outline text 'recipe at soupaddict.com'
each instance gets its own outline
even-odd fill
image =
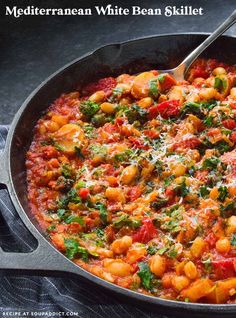
[[[146,8],[138,6],[133,6],[129,8],[125,8],[115,5],[108,4],[107,6],[96,6],[89,8],[45,8],[34,6],[21,7],[15,6],[12,7],[8,6],[5,7],[5,15],[10,16],[17,18],[24,16],[53,15],[62,16],[66,15],[79,16],[90,16],[94,15],[115,16],[124,16],[133,15],[137,16],[140,15],[159,16],[163,15],[167,17],[176,16],[182,16],[203,15],[203,7],[196,8],[192,6],[179,6],[181,7],[173,6],[167,6],[163,8]]]

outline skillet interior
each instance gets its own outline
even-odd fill
[[[89,55],[70,64],[45,81],[25,102],[14,120],[12,130],[13,134],[10,149],[10,165],[11,175],[16,194],[21,205],[35,226],[39,228],[36,222],[28,209],[25,164],[25,156],[32,140],[34,127],[38,119],[51,103],[64,92],[69,92],[101,77],[112,76],[116,76],[122,73],[135,73],[151,69],[165,69],[174,67],[183,60],[183,58],[205,39],[206,35],[200,34],[179,34],[175,35],[166,35],[140,39],[120,44],[109,45],[101,48]],[[236,44],[236,38],[228,37],[223,36],[210,46],[204,54],[205,57],[216,58],[221,61],[231,64],[235,63],[234,49]]]

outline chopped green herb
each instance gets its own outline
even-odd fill
[[[77,223],[81,225],[81,226],[85,226],[83,225],[85,224],[83,218],[75,215],[69,215],[69,216],[65,218],[65,223],[69,224],[73,223]]]
[[[168,249],[167,247],[163,247],[159,249],[158,248],[157,252],[159,255],[163,255]]]
[[[57,225],[53,224],[51,225],[47,228],[47,232],[49,232],[53,231],[56,227],[56,226]]]
[[[219,150],[220,153],[222,154],[227,151],[230,150],[231,147],[230,146],[225,140],[220,140],[222,141],[219,141],[212,146]]]
[[[158,97],[159,93],[158,87],[157,84],[157,79],[151,79],[149,82],[149,91],[151,96],[155,98]]]
[[[209,158],[208,158],[204,160],[202,168],[205,169],[213,170],[217,169],[217,167],[220,162],[220,160],[216,157],[211,157]]]
[[[115,97],[122,95],[123,91],[123,88],[121,87],[117,87],[112,90],[112,95]]]
[[[227,85],[227,83],[225,79],[219,77],[215,77],[214,88],[219,89],[219,90],[226,89]]]
[[[102,203],[99,202],[95,204],[95,207],[99,209],[100,213],[100,217],[101,221],[105,224],[107,223],[108,212],[106,206]]]
[[[88,138],[92,138],[94,135],[94,127],[89,125],[85,125],[84,128],[85,133]]]
[[[148,264],[144,262],[140,262],[139,264],[138,262],[139,271],[137,273],[141,280],[141,282],[144,288],[147,288],[145,289],[150,290],[152,286],[151,283],[152,283],[153,275],[151,272]]]
[[[203,265],[204,264],[205,269],[209,274],[212,270],[212,263],[210,258],[209,258],[205,260],[202,260]]]
[[[164,184],[165,186],[169,186],[171,184],[175,177],[173,176],[174,175],[170,176],[164,179]]]
[[[131,220],[129,215],[125,213],[124,213],[119,216],[114,218],[113,219],[113,223],[114,227],[119,229],[123,227],[124,226],[128,226],[134,229],[135,229],[141,226],[141,220],[132,219]]]
[[[203,198],[207,196],[209,193],[209,191],[206,186],[202,186],[201,188],[200,186],[199,193],[200,191],[200,196]]]
[[[174,189],[176,193],[180,196],[185,197],[189,192],[189,190],[186,184],[185,179],[183,182]]]
[[[165,80],[165,75],[164,74],[160,74],[160,76],[159,74],[157,78],[160,83],[163,83]]]
[[[82,153],[80,148],[76,146],[74,147],[75,151],[75,152],[78,158],[84,159],[84,155]]]
[[[229,203],[225,206],[221,205],[220,207],[221,215],[223,218],[227,218],[233,214],[235,213],[236,209],[236,203],[233,201]]]
[[[148,254],[152,255],[156,254],[156,253],[158,249],[156,246],[148,246],[147,250]]]
[[[76,189],[85,188],[86,187],[86,183],[84,181],[80,180],[81,181],[78,181],[76,185]]]
[[[176,250],[175,246],[173,246],[168,250],[167,255],[168,256],[171,258],[176,258],[178,254],[177,250]]]
[[[218,189],[219,193],[219,197],[218,198],[221,202],[225,201],[226,198],[228,194],[228,190],[226,186],[220,186]]]
[[[62,164],[61,171],[62,175],[66,178],[71,178],[72,174],[72,170],[70,166],[68,164],[64,164],[63,166]]]
[[[66,255],[69,259],[73,259],[78,252],[78,248],[79,246],[78,242],[74,239],[64,239],[64,241],[66,248]]]
[[[168,199],[162,198],[157,198],[156,201],[150,203],[152,204],[150,204],[151,208],[153,208],[154,210],[158,210],[166,205],[168,201]]]
[[[148,120],[148,113],[146,109],[142,108],[137,105],[133,104],[126,112],[126,115],[128,119],[129,123],[131,123],[131,124],[137,121],[143,124]]]
[[[210,115],[206,117],[203,122],[205,126],[210,127],[214,126],[213,125],[213,121],[214,117],[211,115]]]
[[[134,151],[132,149],[128,149],[123,152],[116,154],[115,153],[114,159],[117,161],[124,162],[128,160],[133,153],[134,155]]]
[[[233,234],[231,237],[230,243],[232,246],[236,246],[236,234]]]
[[[93,117],[98,111],[99,111],[100,107],[98,104],[93,102],[89,100],[86,101],[82,102],[81,102],[80,106],[80,110],[83,115],[89,118]]]

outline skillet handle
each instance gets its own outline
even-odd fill
[[[48,242],[43,240],[34,251],[27,253],[6,252],[0,247],[0,272],[14,274],[22,275],[23,274],[29,275],[52,276],[60,276],[71,274],[75,274],[83,276],[83,270],[75,264],[69,260],[59,252],[52,247]]]

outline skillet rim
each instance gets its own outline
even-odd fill
[[[12,142],[16,128],[21,117],[28,104],[31,100],[48,82],[71,66],[95,54],[99,51],[113,46],[117,46],[121,47],[127,44],[131,44],[135,42],[163,37],[181,36],[186,35],[206,36],[210,34],[206,32],[182,32],[180,33],[171,33],[146,36],[138,38],[133,38],[129,40],[125,41],[106,44],[88,52],[64,65],[50,75],[35,88],[25,100],[15,115],[9,129],[4,150],[4,160],[8,160],[4,164],[7,171],[8,179],[6,183],[10,197],[16,210],[26,227],[38,241],[40,246],[40,240],[47,244],[50,249],[55,251],[63,257],[70,263],[74,265],[75,269],[74,273],[87,279],[99,285],[115,292],[123,296],[127,296],[133,300],[140,300],[146,304],[151,304],[155,306],[159,305],[163,308],[176,309],[195,312],[220,313],[236,313],[236,304],[225,304],[191,303],[180,301],[164,299],[139,293],[112,283],[100,278],[85,270],[71,261],[55,248],[50,241],[46,239],[33,223],[19,201],[15,188],[12,176],[11,163],[11,152]],[[219,38],[231,38],[236,40],[236,36],[230,35],[224,35]]]

